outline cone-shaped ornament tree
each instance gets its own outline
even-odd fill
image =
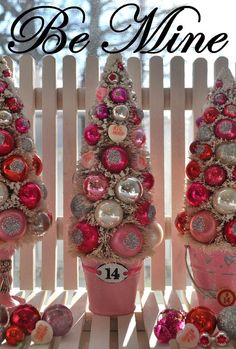
[[[188,178],[185,199],[185,210],[176,217],[176,227],[184,236],[186,245],[190,245],[190,253],[193,275],[193,281],[198,292],[200,304],[210,306],[217,311],[222,307],[234,304],[235,300],[236,284],[235,276],[236,272],[236,259],[230,255],[235,255],[236,239],[236,85],[229,69],[222,69],[216,81],[214,87],[208,95],[206,104],[204,108],[202,117],[198,119],[198,130],[196,138],[190,146],[190,161],[186,168],[186,174]]]
[[[42,237],[51,224],[51,216],[45,208],[45,201],[47,194],[46,188],[40,177],[42,170],[42,163],[36,152],[33,140],[30,134],[30,123],[23,113],[23,105],[15,89],[10,70],[5,60],[0,57],[0,303],[10,307],[14,306],[21,301],[19,298],[10,296],[9,292],[11,283],[11,257],[14,253],[15,249],[24,243],[27,243],[35,241]]]
[[[96,103],[89,111],[90,122],[84,131],[84,142],[79,162],[73,179],[75,186],[76,194],[72,200],[71,207],[73,216],[69,234],[71,245],[71,251],[76,255],[81,257],[85,275],[90,301],[90,310],[103,315],[112,315],[128,313],[134,310],[134,302],[139,272],[141,268],[143,259],[154,252],[154,246],[162,240],[162,230],[154,221],[155,215],[155,209],[152,203],[150,191],[154,184],[154,179],[150,171],[149,155],[145,148],[146,136],[141,125],[144,113],[136,106],[136,95],[132,88],[132,82],[122,62],[121,54],[111,54],[108,58],[100,83],[96,91]]]

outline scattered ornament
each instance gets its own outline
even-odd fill
[[[111,124],[108,129],[108,135],[111,140],[116,143],[119,143],[126,139],[128,130],[127,131],[127,127],[123,125]]]
[[[24,340],[25,336],[24,331],[20,328],[17,326],[12,326],[14,325],[7,327],[5,335],[7,344],[11,345],[12,346],[16,346]]]
[[[221,161],[221,162],[227,165],[236,164],[236,155],[235,157],[236,151],[236,143],[221,143],[216,149],[216,159],[222,160]]]
[[[227,116],[234,118],[236,117],[236,105],[234,104],[229,104],[225,106],[223,112],[224,115]]]
[[[236,211],[236,189],[228,187],[223,187],[214,192],[212,202],[213,206],[218,213],[222,214],[234,214]]]
[[[185,319],[185,315],[186,314],[181,311],[173,309],[166,309],[159,314],[157,323],[155,327],[154,328],[154,332],[157,338],[160,343],[168,343],[171,339],[175,339],[178,332],[179,331],[183,329],[185,324],[184,319]]]
[[[11,324],[11,325],[16,326],[22,330],[27,334],[30,334],[33,330],[34,329],[36,324],[41,318],[39,311],[33,306],[29,304],[23,304],[16,307],[11,314],[10,320]]]
[[[222,309],[218,315],[217,320],[217,326],[219,330],[223,331],[228,334],[229,339],[234,340],[236,339],[236,332],[235,328],[236,320],[236,306],[227,306],[229,307],[225,307],[223,310]]]
[[[106,104],[100,104],[95,107],[95,112],[96,116],[99,120],[103,120],[108,118],[109,114],[108,108],[107,108]]]
[[[125,105],[116,105],[112,110],[113,118],[117,121],[125,121],[129,116],[129,110],[127,106]]]
[[[102,103],[104,100],[104,99],[108,94],[108,89],[105,87],[98,87],[96,90],[96,98],[98,102]]]
[[[204,121],[207,123],[213,123],[216,119],[219,114],[218,108],[217,110],[215,107],[210,107],[206,109],[205,110],[203,116],[204,117]]]
[[[6,97],[5,102],[10,111],[15,113],[20,111],[23,107],[22,103],[16,98],[14,97],[9,97],[11,98],[7,98]]]
[[[142,174],[142,184],[143,188],[148,189],[146,190],[151,190],[153,188],[155,181],[153,175],[149,172],[147,172]]]
[[[43,314],[42,319],[43,320],[47,321],[51,326],[53,330],[53,335],[56,336],[63,336],[67,334],[70,330],[73,324],[73,317],[71,312],[70,309],[65,306],[61,304],[54,304],[56,305],[52,305],[47,308],[46,309]]]
[[[226,239],[230,244],[235,245],[236,245],[236,217],[225,224],[224,229],[224,235]]]
[[[208,167],[207,167],[204,172],[204,176],[205,182],[209,185],[214,186],[218,186],[222,185],[225,181],[227,176],[226,173],[225,169],[222,166],[218,165],[212,165]]]
[[[189,323],[195,325],[200,333],[207,332],[212,335],[216,327],[216,317],[213,311],[206,307],[200,306],[199,306],[192,309],[187,313],[186,318],[186,324]]]
[[[53,330],[51,325],[47,322],[43,320],[39,320],[36,324],[35,329],[32,331],[31,335],[31,339],[34,343],[35,344],[46,344],[50,343],[53,337]]]
[[[0,110],[0,126],[3,127],[10,126],[12,122],[13,119],[12,114],[5,110]]]
[[[86,216],[90,211],[92,207],[91,206],[91,202],[87,200],[84,196],[84,195],[77,193],[73,198],[70,205],[71,211],[73,215],[74,216],[80,220],[83,219],[85,219]]]
[[[14,139],[11,133],[3,129],[0,129],[0,156],[2,156],[6,155],[12,151],[14,147]]]
[[[199,339],[200,337],[199,332],[195,325],[191,324],[192,323],[187,323],[183,329],[178,332],[176,336],[176,340],[180,347],[181,348],[191,349],[192,348],[196,348],[197,344],[199,343]]]
[[[35,174],[38,176],[40,176],[42,172],[43,168],[43,166],[42,162],[40,158],[37,154],[34,154],[32,161],[32,165],[35,171]]]
[[[228,140],[232,140],[236,138],[236,121],[229,119],[222,119],[218,121],[217,121],[214,127],[214,132],[216,137],[221,139]]]
[[[199,162],[195,160],[191,160],[188,164],[186,168],[186,174],[190,180],[194,180],[195,179],[200,175],[201,171],[200,167]]]

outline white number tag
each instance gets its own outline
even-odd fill
[[[118,283],[126,279],[128,275],[128,269],[122,265],[120,264],[114,263],[110,263],[108,264],[104,264],[100,265],[97,269],[97,277],[102,280],[109,283]]]

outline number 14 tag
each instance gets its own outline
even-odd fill
[[[108,283],[118,283],[126,279],[128,275],[128,269],[121,264],[115,263],[110,263],[108,264],[104,264],[100,265],[97,269],[97,277],[102,280]]]

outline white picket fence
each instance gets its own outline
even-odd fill
[[[77,157],[78,132],[76,115],[78,110],[87,110],[93,105],[99,76],[98,59],[94,57],[88,57],[86,65],[85,84],[83,88],[77,87],[78,74],[76,70],[76,59],[71,56],[65,56],[63,60],[63,88],[57,88],[56,73],[57,69],[55,59],[51,56],[47,56],[43,59],[42,72],[42,88],[34,88],[34,79],[35,65],[33,60],[30,56],[24,55],[19,62],[20,81],[19,92],[24,102],[26,115],[34,125],[34,114],[36,110],[42,110],[42,157],[44,166],[43,177],[48,189],[48,206],[52,212],[55,219],[51,229],[42,242],[41,290],[55,290],[57,283],[57,241],[63,239],[64,290],[75,290],[79,288],[79,274],[78,261],[69,255],[67,249],[67,230],[70,214],[70,202],[73,195],[72,180]],[[174,57],[170,63],[170,88],[163,88],[163,60],[159,57],[151,57],[150,62],[149,76],[150,82],[148,88],[142,88],[140,61],[136,58],[129,58],[128,63],[128,70],[134,83],[134,88],[137,94],[138,104],[150,113],[150,148],[152,167],[155,178],[154,201],[157,208],[157,221],[164,227],[165,239],[171,240],[171,264],[172,286],[179,296],[179,290],[185,290],[186,282],[186,274],[183,255],[183,247],[178,237],[174,224],[176,213],[180,211],[183,203],[185,168],[185,110],[192,110],[194,119],[200,115],[202,106],[206,97],[208,89],[207,82],[207,63],[205,59],[197,59],[193,64],[193,88],[185,88],[184,79],[185,70],[184,61],[181,57]],[[165,275],[165,256],[168,251],[164,240],[151,260],[151,289],[158,291],[153,293],[146,289],[142,297],[142,291],[145,286],[144,282],[145,278],[143,272],[139,288],[141,292],[141,306],[143,310],[144,324],[150,347],[155,348],[150,344],[153,340],[152,327],[161,304],[165,304],[163,293],[166,284]],[[56,183],[57,170],[56,165],[56,127],[58,110],[62,110],[63,114],[63,217],[56,217],[57,192]],[[171,116],[171,162],[166,170],[171,172],[171,217],[165,217],[164,172],[164,110],[170,110]],[[20,252],[20,290],[34,290],[36,261],[34,246],[24,246]],[[92,321],[89,348],[109,348],[112,338],[106,335],[113,326],[105,317],[101,321],[95,316]],[[119,342],[119,348],[123,348],[126,330],[135,320],[131,317],[118,321],[118,337],[114,341]],[[228,60],[223,57],[216,60],[214,67],[215,76],[222,66],[228,66]],[[137,348],[137,342],[138,338],[135,330],[127,348]],[[65,344],[69,348],[78,348],[79,338],[75,344],[72,337],[71,344]],[[40,292],[36,297],[38,302],[43,305]],[[159,291],[161,291],[163,301],[157,301]],[[102,336],[99,343],[95,340],[98,333]],[[89,339],[84,334],[83,340],[88,344]],[[139,345],[143,348],[149,348],[143,344]],[[84,316],[86,308],[83,301]],[[189,304],[184,294],[185,303]],[[88,348],[81,344],[80,348]],[[82,298],[80,293],[77,300]],[[83,330],[80,326],[79,333]],[[35,299],[33,295],[29,299]]]

